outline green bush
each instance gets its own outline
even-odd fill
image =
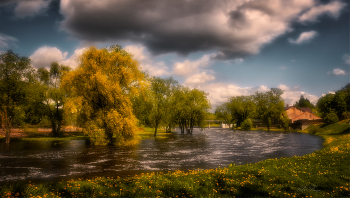
[[[245,120],[244,120],[242,124],[241,125],[241,129],[244,130],[250,130],[252,127],[252,123],[250,119],[249,118]]]
[[[343,119],[349,119],[350,117],[350,112],[348,111],[342,113]]]
[[[16,107],[15,106],[14,111],[13,115],[14,113],[13,122],[13,126],[20,126],[24,124],[25,114],[25,112],[22,107]]]
[[[38,128],[31,125],[27,123],[26,123],[22,125],[22,128],[23,132],[27,133],[31,133],[38,132]]]
[[[44,116],[41,120],[39,124],[38,123],[38,127],[45,128],[51,128],[51,122],[47,116]]]
[[[328,124],[333,124],[338,122],[339,121],[338,116],[334,113],[329,113],[324,119],[325,123]]]
[[[314,134],[321,131],[320,126],[318,125],[313,125],[309,126],[306,130],[309,132],[307,133]]]

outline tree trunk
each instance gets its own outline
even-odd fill
[[[182,118],[180,121],[180,125],[179,123],[180,126],[179,126],[181,130],[181,134],[184,134],[185,128],[185,124]]]
[[[270,131],[271,119],[269,117],[267,120],[267,130]]]
[[[11,129],[12,126],[11,125],[12,120],[8,118],[7,112],[6,108],[4,108],[4,112],[3,112],[0,114],[2,123],[2,127],[5,132],[5,140],[6,144],[9,144],[10,141]]]
[[[109,146],[110,145],[113,145],[115,143],[113,139],[113,131],[109,128],[108,127],[106,122],[103,123],[103,128],[108,141]]]
[[[54,137],[58,137],[58,136],[62,135],[61,132],[61,128],[62,122],[61,124],[62,120],[62,116],[61,116],[58,108],[58,104],[56,107],[56,112],[54,109],[53,112],[49,109],[50,113],[51,120],[52,134]]]
[[[5,134],[6,143],[9,144],[10,142],[11,127],[8,125],[6,127],[6,136]]]
[[[171,131],[171,126],[169,125],[166,129],[166,133],[170,133]]]
[[[154,133],[154,137],[156,137],[157,133],[158,123],[159,125],[158,121],[156,121],[155,132]]]

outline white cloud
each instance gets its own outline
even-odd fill
[[[51,63],[53,62],[57,62],[60,64],[68,66],[74,69],[78,66],[78,64],[77,60],[78,56],[82,54],[85,49],[85,48],[76,49],[73,55],[68,58],[67,59],[68,52],[63,52],[57,48],[48,46],[43,46],[38,49],[29,57],[32,61],[32,65],[36,68],[44,67],[49,68]]]
[[[19,1],[16,6],[14,11],[15,13],[15,17],[20,18],[31,17],[40,13],[47,9],[52,0],[28,0],[26,1]]]
[[[148,51],[146,50],[144,46],[141,46],[129,45],[123,48],[125,49],[125,50],[134,55],[132,56],[139,62],[140,66],[143,70],[145,70],[152,76],[157,76],[168,75],[170,74],[169,69],[163,61],[157,62],[153,61],[152,57]]]
[[[193,86],[205,83],[210,81],[214,81],[216,77],[212,74],[216,73],[212,70],[206,69],[211,63],[211,57],[215,56],[212,54],[207,54],[209,55],[204,55],[199,59],[194,61],[188,60],[186,60],[182,62],[177,62],[173,65],[173,69],[172,74],[184,77],[186,78],[184,84]]]
[[[69,59],[64,59],[60,61],[59,60],[59,64],[60,64],[71,67],[73,69],[75,69],[78,65],[78,57],[87,49],[85,48],[79,48],[74,51],[73,55],[68,58]]]
[[[236,85],[227,83],[220,83],[214,82],[212,83],[206,83],[194,86],[192,85],[187,85],[190,87],[195,87],[204,91],[209,94],[208,97],[212,105],[212,110],[214,111],[216,107],[216,106],[220,105],[225,102],[227,102],[230,97],[235,96],[239,96],[243,95],[245,96],[252,95],[257,91],[261,92],[265,92],[269,90],[266,86],[262,85],[257,87],[240,87]]]
[[[149,54],[147,55],[146,56],[145,47],[141,46],[129,45],[123,48],[125,49],[125,50],[132,54],[135,59],[140,62],[145,61],[143,60],[148,60],[149,58],[148,59]]]
[[[143,64],[143,63],[140,65],[142,69],[146,70],[151,76],[155,76],[170,75],[169,69],[167,65],[162,61],[161,62],[157,62],[149,64]]]
[[[302,95],[310,101],[311,103],[316,104],[318,100],[319,97],[302,91],[301,90],[300,86],[289,87],[285,85],[281,84],[277,86],[277,87],[284,91],[283,95],[281,97],[284,99],[286,106],[287,104],[291,106],[296,103],[295,102],[299,101],[301,95]]]
[[[329,75],[336,76],[342,76],[349,75],[349,72],[347,72],[341,69],[336,68],[335,70],[334,68],[332,72],[328,72],[327,74]]]
[[[183,62],[178,62],[174,64],[172,73],[177,75],[184,76],[186,76],[184,77],[192,75],[195,73],[199,70],[208,66],[210,62],[210,56],[212,55],[204,55],[198,60],[194,61],[186,60]]]
[[[189,85],[202,84],[210,81],[214,81],[215,80],[215,76],[208,74],[204,71],[205,72],[195,74],[189,77],[188,77],[184,83],[185,85]]]
[[[0,33],[0,48],[9,48],[9,46],[13,44],[13,43],[17,41],[17,39],[13,37]]]
[[[316,37],[318,33],[315,31],[307,31],[309,32],[304,32],[300,34],[300,35],[297,40],[289,39],[290,44],[291,43],[298,44],[301,44],[309,42],[315,37]]]
[[[340,1],[333,1],[328,4],[324,5],[319,5],[315,7],[313,7],[299,17],[299,21],[302,22],[307,22],[307,21],[311,22],[315,22],[319,16],[326,13],[334,18],[338,18],[342,9],[345,8],[346,4]]]
[[[343,57],[345,64],[349,64],[350,66],[350,54],[344,54]]]
[[[46,67],[50,67],[51,62],[58,62],[63,60],[66,59],[68,52],[66,52],[62,53],[58,48],[54,47],[47,46],[43,46],[38,49],[29,57],[32,61],[32,63],[35,68]]]

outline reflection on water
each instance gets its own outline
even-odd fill
[[[92,146],[86,145],[84,140],[62,141],[11,142],[8,148],[4,142],[0,143],[0,182],[23,180],[40,181],[55,181],[73,178],[92,178],[98,176],[112,177],[132,175],[148,172],[162,171],[207,169],[227,166],[232,163],[237,165],[256,162],[270,158],[288,157],[295,155],[304,155],[322,148],[323,139],[319,137],[307,134],[295,133],[253,131],[235,131],[219,128],[202,130],[195,129],[193,135],[181,135],[177,131],[168,139],[152,139],[144,140],[137,146],[125,148],[110,146]]]

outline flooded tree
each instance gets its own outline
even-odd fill
[[[175,91],[178,89],[178,82],[172,78],[167,78],[163,79],[158,77],[153,77],[150,81],[150,97],[151,105],[150,112],[148,112],[149,116],[150,116],[150,120],[155,129],[154,136],[156,136],[158,127],[159,128],[160,125],[164,126],[167,130],[171,130],[172,120],[171,120],[173,112],[172,110],[171,101]]]
[[[253,117],[255,113],[256,105],[255,105],[253,96],[236,96],[229,98],[229,101],[227,105],[229,110],[231,114],[231,117],[234,118],[237,124],[237,126],[241,126],[244,120],[248,119]]]
[[[216,107],[215,112],[215,116],[216,114],[217,119],[221,120],[229,124],[234,123],[234,118],[232,116],[231,112],[229,108],[229,102],[226,102]]]
[[[174,94],[172,101],[172,105],[174,109],[173,114],[174,121],[177,123],[180,128],[182,134],[186,133],[192,134],[194,126],[204,127],[206,123],[205,122],[205,118],[208,111],[210,107],[210,103],[205,92],[195,89],[190,90],[190,89],[186,87],[182,87],[182,88],[177,90]]]
[[[56,137],[61,135],[61,129],[63,118],[63,112],[61,108],[63,107],[63,103],[65,98],[65,94],[64,90],[60,88],[61,80],[64,74],[70,71],[72,69],[68,66],[60,65],[56,62],[52,62],[49,71],[44,68],[39,68],[37,72],[39,77],[38,77],[40,81],[46,90],[45,92],[46,114],[49,118],[51,123],[52,133],[53,136]]]
[[[67,73],[62,80],[61,86],[67,91],[68,97],[67,102],[64,107],[67,112],[77,110],[78,114],[78,121],[83,128],[83,132],[87,135],[93,144],[130,144],[134,142],[137,122],[132,110],[132,104],[129,96],[138,92],[143,80],[144,76],[140,69],[137,61],[133,59],[132,55],[119,46],[112,46],[108,48],[97,49],[96,47],[89,47],[79,58],[79,67],[74,71]]]

